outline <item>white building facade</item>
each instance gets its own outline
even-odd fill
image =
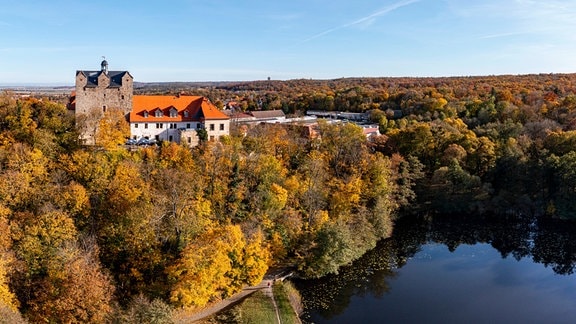
[[[198,141],[196,132],[201,129],[205,129],[209,140],[218,140],[223,136],[230,134],[230,118],[222,112],[204,97],[198,96],[154,96],[134,95],[133,100],[133,108],[129,117],[131,138],[137,140],[143,138],[175,142],[194,146]]]

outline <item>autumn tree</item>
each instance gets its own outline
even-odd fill
[[[186,247],[183,251],[180,259],[167,270],[173,284],[170,295],[170,300],[174,305],[194,308],[203,306],[212,301],[229,296],[238,291],[245,284],[253,284],[261,279],[266,268],[267,261],[265,250],[251,248],[246,246],[246,241],[238,225],[227,225],[219,228],[209,229]],[[249,261],[242,263],[242,259]]]
[[[122,110],[120,109],[111,108],[104,112],[101,119],[99,120],[97,129],[95,133],[95,144],[102,147],[107,150],[111,150],[116,149],[119,145],[123,144],[130,134],[129,125]]]
[[[111,280],[103,271],[95,254],[83,251],[73,246],[60,248],[47,265],[47,272],[46,276],[36,281],[29,305],[28,317],[35,322],[45,321],[50,322],[59,321],[71,323],[75,322],[94,323],[106,323],[112,311],[112,300],[114,296],[114,288]]]

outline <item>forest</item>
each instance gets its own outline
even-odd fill
[[[205,142],[192,149],[172,143],[132,150],[120,145],[126,135],[125,121],[112,115],[102,120],[97,147],[80,146],[73,116],[63,104],[49,98],[17,98],[8,92],[0,95],[0,316],[19,322],[136,322],[151,318],[170,319],[173,309],[194,309],[237,292],[245,286],[259,282],[270,266],[293,267],[301,278],[319,278],[355,260],[391,234],[394,222],[402,213],[526,215],[572,220],[576,216],[576,74],[544,74],[540,75],[434,78],[368,78],[325,80],[260,81],[197,87],[187,84],[141,85],[138,93],[165,93],[186,92],[205,96],[221,107],[234,100],[242,110],[282,109],[287,115],[298,116],[309,110],[368,112],[382,135],[368,142],[361,128],[351,123],[333,124],[319,122],[319,138],[307,138],[295,130],[275,125],[258,125],[245,134],[234,132],[220,142]]]

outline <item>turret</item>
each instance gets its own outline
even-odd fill
[[[108,74],[108,62],[104,59],[101,63],[101,70],[104,74]]]

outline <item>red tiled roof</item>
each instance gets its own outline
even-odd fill
[[[190,121],[215,120],[229,119],[229,117],[222,112],[206,98],[201,96],[182,96],[140,95],[133,95],[133,105],[129,120],[131,122],[175,122]],[[157,109],[162,112],[162,117],[155,117]],[[171,109],[175,109],[176,117],[170,117]],[[148,117],[145,117],[145,112],[148,112]]]

